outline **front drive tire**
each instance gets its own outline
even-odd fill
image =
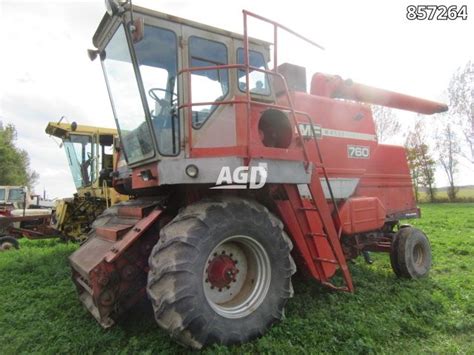
[[[396,234],[393,241],[390,256],[392,268],[395,274],[400,277],[414,279],[418,279],[427,276],[431,267],[432,259],[430,243],[426,235],[421,230],[411,227],[403,227]]]
[[[9,236],[2,236],[4,237],[0,237],[0,252],[14,249],[19,249],[20,247],[18,240],[16,238]]]
[[[286,302],[293,294],[291,275],[297,270],[290,254],[292,243],[284,231],[282,223],[263,206],[253,201],[234,198],[225,198],[220,200],[202,201],[186,207],[167,225],[160,231],[160,238],[150,256],[147,292],[153,306],[157,323],[179,342],[197,348],[215,343],[227,345],[246,342],[264,334],[272,324],[283,318]]]

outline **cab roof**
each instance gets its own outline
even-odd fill
[[[139,6],[133,5],[133,14],[139,14],[146,15],[151,17],[158,18],[172,22],[185,25],[209,32],[243,41],[243,35],[197,22],[168,14],[145,8]],[[103,38],[103,31],[113,19],[108,13],[105,13],[93,37],[93,43],[96,48],[98,48]],[[255,38],[249,37],[249,41],[253,44],[262,46],[268,49],[271,44],[272,43]],[[130,6],[128,4],[123,7],[128,11],[130,10]]]
[[[77,125],[73,126],[73,124],[65,123],[49,122],[45,130],[46,133],[61,139],[66,138],[70,134],[98,135],[106,135],[117,136],[118,134],[116,129],[110,128],[104,128],[91,126],[81,125]]]

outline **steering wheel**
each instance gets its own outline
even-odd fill
[[[149,96],[160,103],[160,105],[162,101],[166,101],[164,99],[160,99],[156,94],[155,91],[160,91],[171,94],[170,96],[171,98],[170,102],[172,106],[173,104],[174,106],[176,99],[177,101],[176,94],[172,91],[167,89],[159,88],[150,88],[148,92]]]
[[[149,96],[154,100],[159,103],[160,107],[160,112],[158,112],[155,116],[152,111],[152,116],[157,117],[167,112],[171,112],[176,104],[177,100],[177,98],[174,92],[173,91],[161,88],[151,88],[148,92]],[[168,101],[164,99],[159,98],[156,93],[156,91],[163,91],[163,92],[171,94],[170,97],[170,101]],[[168,115],[167,113],[166,116]]]

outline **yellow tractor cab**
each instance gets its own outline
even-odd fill
[[[77,192],[75,193],[73,198],[57,200],[55,214],[52,220],[54,227],[70,239],[83,239],[88,231],[92,222],[106,208],[121,201],[128,200],[128,196],[116,192],[112,185],[112,173],[117,164],[116,161],[115,146],[117,139],[117,129],[103,128],[84,125],[79,125],[75,122],[70,123],[49,122],[46,128],[46,133],[62,140],[61,145],[65,150],[70,169]]]
[[[61,145],[65,150],[73,180],[79,196],[86,194],[96,197],[106,197],[113,191],[105,191],[104,186],[111,187],[111,178],[110,174],[113,170],[114,164],[114,139],[117,135],[116,129],[104,128],[82,125],[75,123],[59,123],[49,122],[46,128],[46,133],[62,140]]]

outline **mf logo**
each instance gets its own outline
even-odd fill
[[[265,185],[268,174],[268,168],[267,163],[259,163],[259,166],[240,166],[231,171],[230,167],[226,166],[222,167],[215,186],[210,189],[260,189]]]
[[[321,125],[313,124],[313,130],[311,129],[311,125],[308,123],[299,123],[298,125],[302,136],[305,137],[311,137],[313,136],[313,132],[314,130],[314,134],[318,139],[322,138],[322,129]],[[294,132],[297,133],[299,132]]]

